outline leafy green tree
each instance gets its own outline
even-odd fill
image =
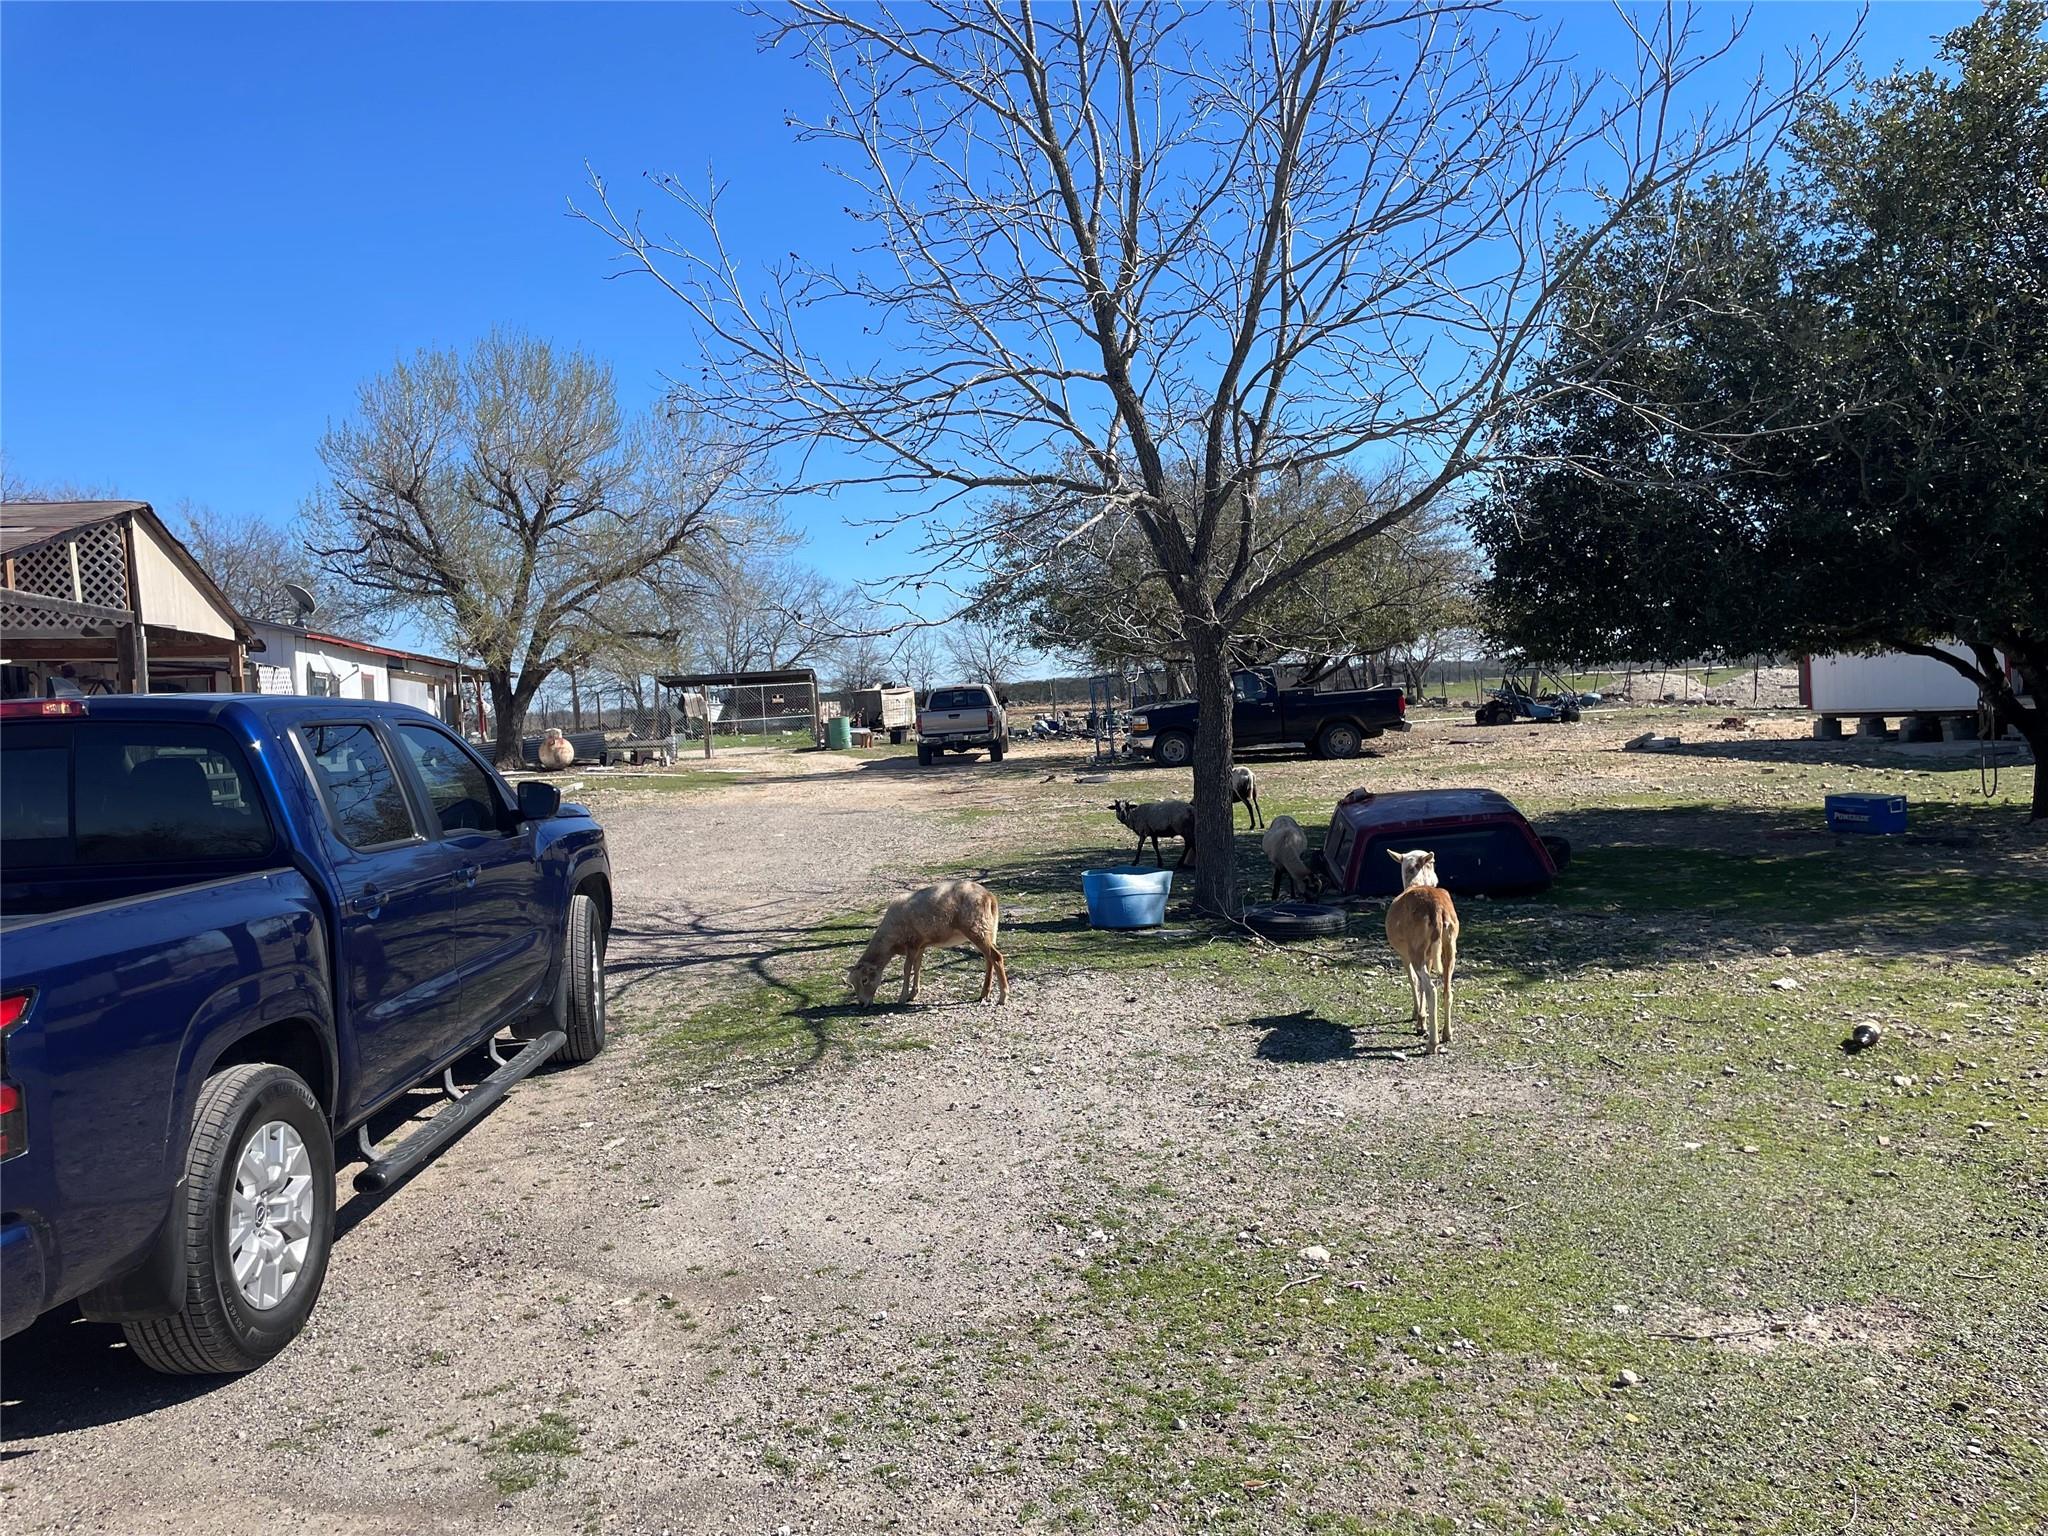
[[[1073,656],[1099,668],[1164,666],[1169,674],[1184,675],[1194,650],[1185,615],[1151,558],[1142,534],[1128,516],[1100,517],[1078,506],[1067,516],[1014,517],[1006,508],[996,511],[998,521],[1041,529],[1038,539],[1010,542],[981,595],[990,609],[1012,617],[1034,649]],[[1376,656],[1413,645],[1426,632],[1468,623],[1474,574],[1469,549],[1446,517],[1423,514],[1280,587],[1239,621],[1230,652],[1233,665],[1299,664],[1307,681],[1354,657]],[[1259,562],[1283,564],[1336,532],[1398,504],[1409,488],[1400,476],[1376,483],[1339,468],[1321,468],[1276,484],[1255,516],[1262,535]]]
[[[1474,533],[1494,563],[1484,594],[1498,638],[1533,654],[1598,661],[1650,656],[1899,650],[1938,657],[1973,680],[2000,717],[2048,760],[2048,753],[2048,275],[2048,3],[1999,3],[1943,40],[1942,67],[1869,82],[1806,119],[1780,185],[1723,184],[1699,198],[1671,200],[1606,251],[1573,294],[1584,348],[1655,300],[1658,266],[1646,258],[1676,226],[1721,253],[1717,277],[1647,347],[1630,350],[1605,394],[1563,394],[1520,424],[1517,467],[1473,514]],[[2037,772],[2032,814],[2048,817],[2048,772]]]

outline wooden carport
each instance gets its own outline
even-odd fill
[[[88,693],[170,691],[243,690],[250,631],[227,598],[146,503],[134,501],[0,502],[0,655],[9,691],[41,693],[53,678],[67,678]]]

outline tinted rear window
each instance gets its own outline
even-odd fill
[[[21,869],[189,862],[230,863],[267,855],[274,842],[272,830],[239,748],[217,726],[86,721],[15,726],[0,736],[0,862]]]
[[[976,688],[951,688],[934,690],[926,707],[938,711],[986,709],[989,703],[988,696],[984,690]]]

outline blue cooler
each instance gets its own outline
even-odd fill
[[[1083,871],[1082,882],[1090,923],[1094,928],[1129,929],[1162,926],[1173,880],[1173,870],[1130,867]]]
[[[1863,794],[1830,794],[1823,799],[1828,828],[1837,833],[1872,834],[1904,833],[1907,828],[1907,803],[1905,797]]]

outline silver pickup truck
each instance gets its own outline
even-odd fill
[[[1007,725],[1004,704],[994,689],[981,683],[933,688],[917,719],[919,762],[930,766],[942,753],[986,749],[992,762],[1001,762],[1005,756]]]

